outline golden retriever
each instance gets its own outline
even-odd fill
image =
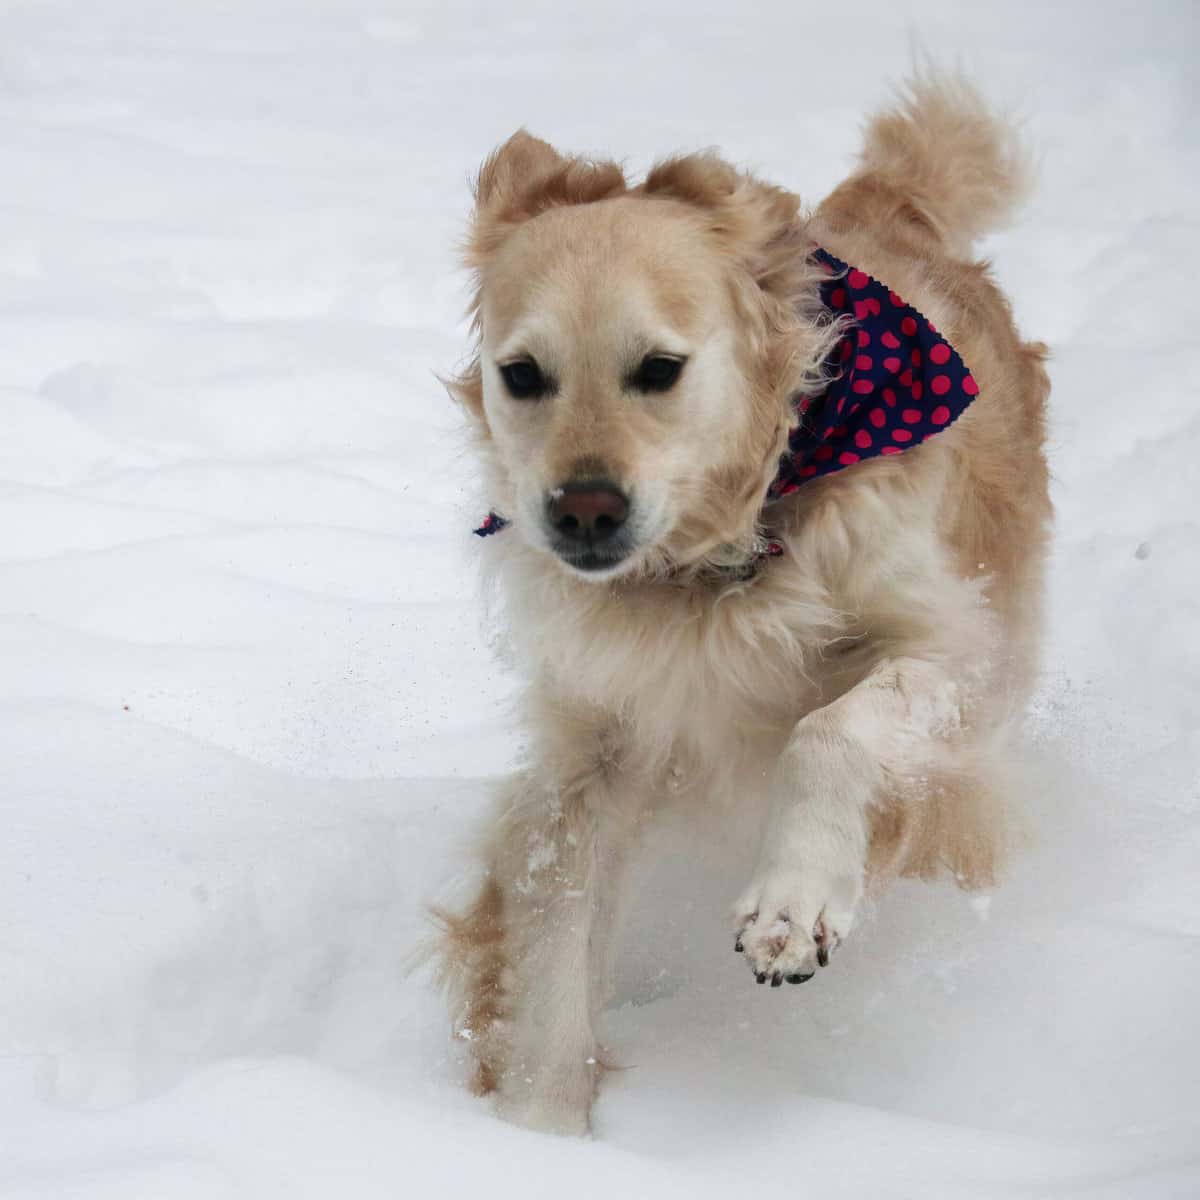
[[[971,243],[1006,217],[1029,183],[1028,161],[1016,136],[962,80],[923,73],[867,129],[858,169],[809,215],[792,193],[742,173],[710,153],[671,158],[631,185],[617,164],[568,156],[520,131],[482,165],[467,253],[476,281],[477,354],[451,386],[474,427],[491,515],[480,542],[524,676],[528,763],[504,785],[482,847],[484,883],[464,912],[441,914],[444,974],[476,1063],[474,1082],[507,1119],[541,1130],[584,1133],[600,1072],[597,1030],[626,866],[647,814],[665,805],[730,806],[763,829],[758,864],[733,910],[733,941],[759,983],[805,982],[851,932],[862,895],[898,875],[949,873],[965,888],[991,884],[1007,840],[1002,790],[1004,735],[1032,683],[1049,512],[1044,454],[1045,348],[1020,341],[1007,303]],[[899,311],[918,314],[931,358],[959,360],[970,402],[954,420],[927,404],[902,418],[937,421],[936,434],[915,440],[902,425],[881,454],[819,448],[849,427],[823,428],[822,398],[860,359],[880,304],[847,301],[845,288],[880,286]],[[799,435],[816,455],[782,490],[777,483]],[[867,414],[880,425],[902,420],[879,404]],[[854,410],[875,385],[855,382]],[[874,435],[859,413],[858,446]]]

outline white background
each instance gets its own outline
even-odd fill
[[[1200,438],[1197,4],[778,3],[769,6],[539,3],[0,2],[0,1195],[7,1197],[721,1196],[1192,1197],[1200,1194]],[[663,153],[711,145],[815,202],[847,171],[861,118],[904,71],[914,37],[1025,118],[1042,160],[1042,186],[1018,225],[988,243],[1025,333],[1053,344],[1053,460],[1057,514],[1045,675],[1022,750],[1031,845],[1002,889],[974,902],[949,886],[897,888],[822,978],[802,989],[758,989],[732,951],[723,914],[742,865],[674,843],[649,855],[607,1032],[622,1071],[608,1077],[591,1142],[556,1141],[502,1127],[461,1086],[467,1068],[425,972],[404,970],[425,929],[421,905],[450,887],[494,776],[515,754],[504,673],[489,659],[467,530],[480,512],[458,418],[433,376],[461,362],[466,288],[454,262],[473,168],[519,124],[570,149],[620,155],[635,172]]]

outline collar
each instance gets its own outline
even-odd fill
[[[795,492],[804,482],[845,469],[873,457],[899,455],[942,431],[958,418],[979,394],[978,386],[960,355],[925,316],[881,282],[817,247],[812,254],[827,276],[819,287],[821,299],[831,318],[840,320],[845,332],[826,363],[827,386],[819,394],[795,396],[795,421],[777,472],[764,500],[767,504]],[[510,524],[506,518],[492,511],[474,533],[483,538],[497,533]],[[779,542],[770,542],[771,552],[755,556],[754,565],[784,552]]]

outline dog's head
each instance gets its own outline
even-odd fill
[[[497,504],[528,543],[552,555],[569,570],[594,579],[694,565],[752,541],[758,511],[786,440],[794,394],[812,387],[836,335],[820,315],[816,277],[795,196],[743,175],[710,154],[678,158],[656,166],[640,186],[629,188],[618,165],[567,157],[521,131],[488,158],[479,175],[467,258],[476,275],[477,357],[451,387],[484,432],[496,469]]]

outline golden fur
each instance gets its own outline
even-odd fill
[[[505,785],[482,849],[485,884],[464,917],[445,917],[444,970],[477,1062],[476,1088],[496,1092],[503,1115],[530,1126],[574,1133],[585,1129],[598,1071],[596,1030],[626,863],[643,816],[664,803],[714,806],[764,829],[760,866],[734,913],[739,942],[760,982],[805,979],[849,930],[861,892],[901,873],[929,878],[946,868],[966,887],[993,883],[1006,844],[1002,744],[1034,673],[1049,505],[1044,457],[1045,349],[1022,341],[986,265],[970,258],[971,241],[1003,218],[1028,186],[1028,168],[1013,134],[961,81],[919,77],[896,108],[869,123],[859,168],[810,216],[791,193],[743,174],[709,153],[669,160],[631,187],[615,164],[567,157],[521,131],[481,168],[467,258],[476,276],[477,357],[452,387],[477,429],[487,498],[514,526],[482,546],[527,684],[528,765]],[[816,387],[839,330],[819,305],[812,241],[884,281],[930,318],[970,364],[982,394],[954,425],[917,448],[815,480],[781,502],[762,506],[793,415],[792,396]],[[538,520],[550,488],[601,469],[639,497],[646,515],[636,555],[598,581],[566,568],[547,548]],[[678,345],[689,357],[679,385],[650,404],[621,390],[621,371],[632,356]],[[504,395],[495,363],[518,350],[550,363],[562,382],[556,394],[533,404]],[[786,554],[755,574],[738,572],[765,531],[785,544]]]

